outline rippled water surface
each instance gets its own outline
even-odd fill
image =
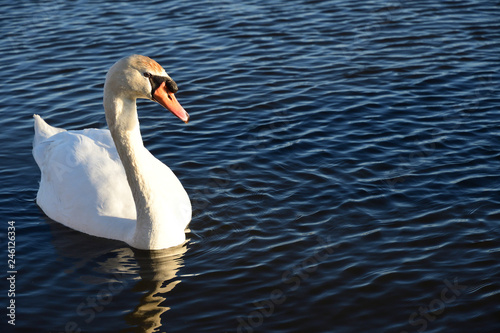
[[[17,332],[500,332],[500,3],[496,1],[310,1],[302,0],[280,1],[189,1],[106,2],[94,1],[3,2],[0,7],[1,19],[0,143],[2,267],[2,332],[14,331],[5,308],[11,299],[15,299]],[[53,126],[75,129],[106,126],[102,105],[102,88],[107,69],[118,59],[133,52],[150,56],[164,66],[180,87],[177,97],[192,117],[187,126],[154,103],[140,100],[138,107],[145,146],[177,174],[193,202],[193,216],[185,245],[163,251],[137,251],[119,242],[104,240],[75,232],[48,219],[35,203],[40,173],[31,155],[33,112],[41,115]],[[16,222],[16,266],[15,297],[8,297],[7,222]]]

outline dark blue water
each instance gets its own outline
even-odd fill
[[[305,1],[270,1],[258,0],[109,2],[83,1],[5,2],[1,4],[0,156],[1,166],[0,218],[2,290],[1,332],[14,331],[6,307],[15,300],[15,327],[18,332],[494,332],[500,331],[500,7],[499,1]],[[193,217],[185,245],[157,252],[137,251],[119,242],[107,241],[75,232],[46,218],[35,202],[40,173],[31,155],[33,112],[41,115],[53,126],[74,129],[106,126],[102,106],[102,89],[106,71],[118,58],[134,53],[150,56],[164,66],[180,87],[177,97],[192,117],[188,126],[153,103],[141,100],[138,107],[145,145],[179,176],[193,202]],[[15,295],[9,296],[8,222],[15,224]]]

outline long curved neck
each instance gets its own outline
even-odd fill
[[[105,92],[104,104],[107,122],[118,153],[126,173],[128,183],[131,189],[137,212],[137,222],[132,241],[135,243],[140,242],[135,246],[140,247],[147,246],[152,240],[159,226],[155,214],[152,203],[151,181],[148,177],[146,156],[149,152],[144,147],[140,131],[135,99],[130,99],[117,97]]]

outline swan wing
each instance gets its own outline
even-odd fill
[[[69,227],[92,235],[114,239],[127,239],[125,234],[132,231],[135,226],[136,212],[132,194],[126,178],[125,172],[117,153],[109,131],[97,129],[89,129],[81,131],[60,131],[53,135],[34,142],[33,155],[41,171],[40,187],[37,196],[37,203],[49,217]]]

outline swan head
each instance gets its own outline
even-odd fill
[[[120,60],[111,67],[106,76],[105,87],[105,105],[110,95],[115,99],[128,100],[135,104],[135,100],[139,98],[152,100],[158,103],[167,109],[180,119],[186,123],[190,120],[188,114],[176,99],[175,94],[178,90],[177,84],[156,61],[148,57],[140,55],[131,55]]]

